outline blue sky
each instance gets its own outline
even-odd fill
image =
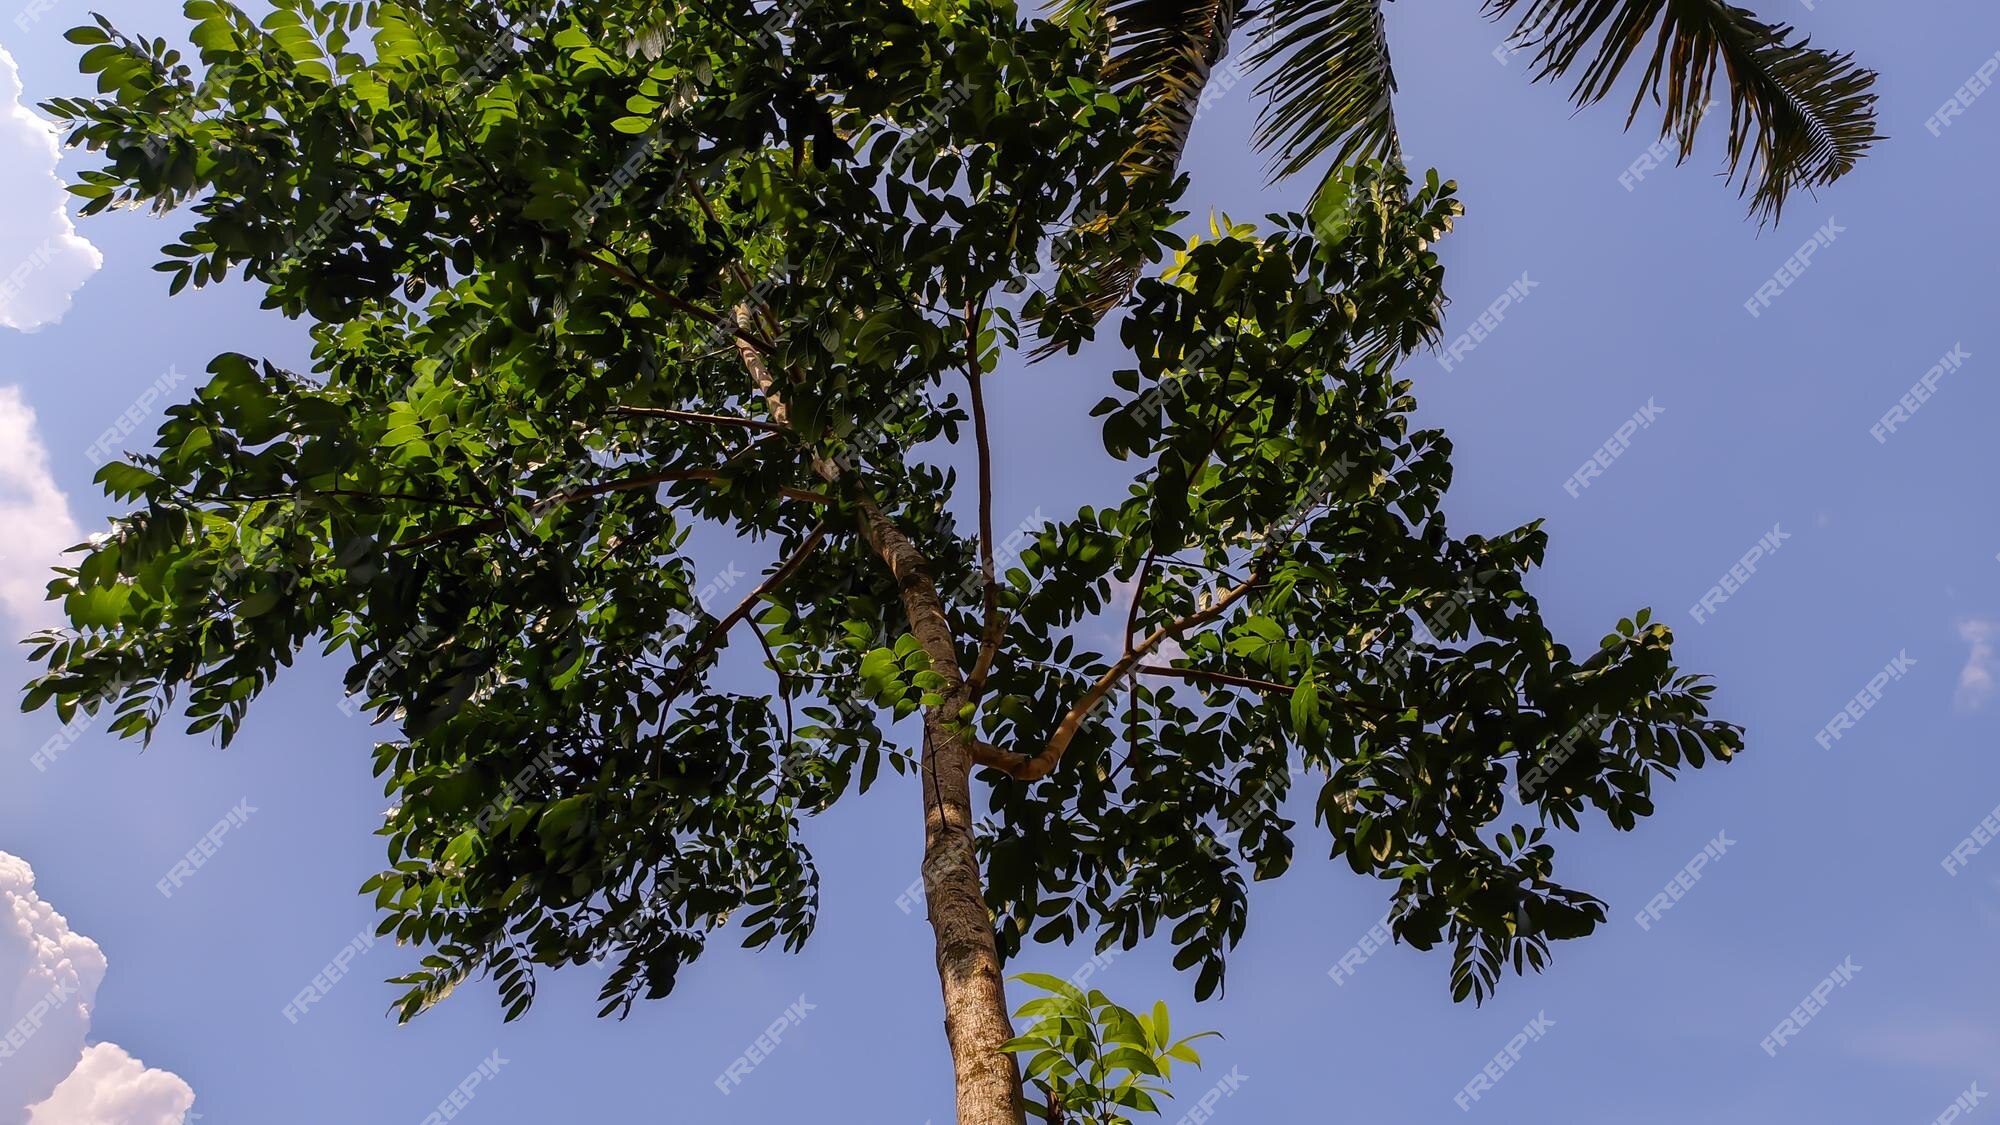
[[[1165,996],[1182,1026],[1221,1029],[1205,1072],[1183,1075],[1175,1118],[1232,1069],[1243,1079],[1214,1105],[1214,1121],[1936,1121],[1970,1088],[2000,1085],[2000,851],[1961,848],[2000,803],[1992,677],[2000,673],[2000,538],[1990,466],[2000,344],[1990,312],[2000,260],[2000,218],[1985,202],[1996,167],[2000,92],[1925,124],[2000,48],[2000,9],[1966,0],[1899,5],[1758,0],[1764,15],[1793,21],[1881,70],[1883,144],[1855,175],[1761,231],[1719,177],[1715,138],[1688,166],[1638,172],[1651,138],[1610,105],[1575,114],[1558,89],[1525,82],[1525,58],[1496,58],[1501,33],[1467,1],[1390,6],[1408,159],[1458,180],[1469,214],[1444,245],[1455,338],[1512,287],[1517,297],[1473,349],[1410,362],[1424,416],[1456,441],[1453,528],[1488,533],[1546,516],[1553,545],[1534,587],[1557,633],[1580,648],[1641,605],[1676,627],[1683,664],[1716,676],[1718,712],[1750,728],[1746,755],[1663,788],[1656,817],[1629,836],[1594,830],[1561,841],[1559,873],[1610,902],[1611,923],[1480,1009],[1449,1003],[1444,956],[1395,947],[1370,954],[1339,984],[1328,973],[1384,913],[1384,888],[1327,863],[1303,809],[1299,866],[1257,892],[1224,998],[1199,1006],[1158,949],[1099,965],[1090,983],[1133,1006]],[[377,944],[296,1023],[282,1009],[375,918],[355,888],[380,866],[382,794],[367,765],[376,730],[339,710],[338,669],[309,661],[268,691],[232,750],[168,734],[146,750],[93,732],[38,768],[54,716],[0,713],[0,849],[32,864],[40,894],[109,961],[87,1033],[186,1081],[203,1123],[420,1121],[483,1063],[490,1073],[457,1119],[477,1125],[551,1120],[948,1122],[952,1102],[928,928],[907,895],[919,852],[917,795],[896,778],[811,825],[824,893],[819,933],[801,956],[712,948],[670,997],[617,1022],[594,1019],[597,969],[546,974],[535,1010],[504,1028],[490,987],[474,984],[409,1027],[384,1012],[415,952]],[[303,360],[302,334],[237,285],[167,297],[153,263],[179,221],[123,212],[81,224],[103,258],[60,321],[27,334],[0,327],[0,387],[18,387],[74,524],[89,532],[111,511],[92,487],[90,445],[171,368],[191,382],[217,351]],[[1114,343],[994,379],[999,526],[1120,494],[1085,412],[1118,359]],[[1246,81],[1201,116],[1189,154],[1196,217],[1212,205],[1241,218],[1298,205],[1306,183],[1266,187],[1246,146],[1254,102]],[[43,0],[0,23],[30,101],[86,90],[60,32],[87,14],[81,0]],[[13,571],[61,525],[16,425],[0,450],[0,558]],[[810,1006],[779,1048],[726,1097],[715,1077],[801,997]],[[158,2],[99,0],[127,30],[177,36],[179,15]],[[235,808],[223,845],[168,898],[155,884]],[[1546,1021],[1478,1100],[1453,1098],[1538,1017]],[[1916,412],[1871,435],[1911,386],[1955,352]],[[1825,981],[1825,1003],[1772,1054],[1759,1045]],[[1017,964],[1070,976],[1089,950],[1042,947]],[[1765,553],[1701,615],[1689,612],[1762,542]],[[1669,910],[1634,921],[1706,849]],[[5,652],[0,678],[18,685],[31,670]],[[1860,721],[1816,738],[1851,701]],[[1805,270],[1784,269],[1805,243],[1818,243]],[[1601,451],[1599,475],[1565,487]]]

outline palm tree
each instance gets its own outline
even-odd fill
[[[1776,221],[1791,191],[1827,185],[1847,173],[1875,140],[1874,72],[1855,64],[1852,55],[1818,50],[1786,24],[1766,22],[1724,0],[1483,0],[1485,15],[1516,21],[1507,42],[1531,55],[1534,80],[1576,77],[1571,97],[1581,107],[1606,99],[1634,59],[1645,58],[1627,118],[1629,128],[1650,98],[1661,109],[1661,138],[1672,138],[1683,161],[1690,154],[1719,77],[1726,83],[1730,108],[1727,158],[1731,175],[1759,219]],[[1061,0],[1064,15],[1109,24],[1108,75],[1122,87],[1142,93],[1145,118],[1126,160],[1128,177],[1174,173],[1207,85],[1237,31],[1249,33],[1254,43],[1241,68],[1261,75],[1255,92],[1264,99],[1255,140],[1260,149],[1271,150],[1274,179],[1297,174],[1331,153],[1333,168],[1362,158],[1402,163],[1392,102],[1397,88],[1380,0],[1217,0]],[[1097,317],[1122,301],[1141,264],[1127,256],[1092,269],[1088,305]],[[1315,213],[1327,204],[1331,170],[1312,200]]]

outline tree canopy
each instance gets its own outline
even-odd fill
[[[146,737],[175,714],[228,742],[265,686],[311,647],[348,664],[347,683],[389,726],[373,762],[391,797],[388,868],[368,885],[398,939],[430,948],[400,1007],[411,1016],[472,975],[491,974],[513,1017],[532,1001],[535,970],[610,956],[604,1012],[662,995],[716,933],[797,949],[813,932],[819,885],[800,822],[898,772],[922,777],[928,886],[960,1083],[1013,1081],[997,963],[1032,939],[1132,946],[1161,927],[1205,997],[1248,921],[1247,881],[1283,874],[1301,838],[1388,884],[1399,939],[1451,950],[1453,994],[1473,998],[1604,919],[1599,901],[1555,880],[1553,835],[1594,815],[1623,830],[1651,813],[1653,780],[1736,752],[1741,731],[1707,716],[1708,684],[1675,668],[1670,630],[1640,611],[1577,653],[1553,637],[1525,583],[1547,547],[1539,525],[1458,537],[1444,523],[1450,442],[1411,423],[1412,389],[1396,366],[1438,335],[1443,277],[1432,248],[1460,211],[1449,183],[1374,165],[1342,172],[1337,209],[1175,235],[1177,186],[1121,172],[1145,100],[1104,75],[1104,40],[1088,19],[1026,18],[1007,3],[813,0],[777,7],[279,1],[260,23],[225,2],[189,0],[196,59],[101,23],[71,32],[102,95],[46,104],[100,160],[76,188],[88,213],[122,205],[193,212],[159,267],[176,290],[241,276],[312,332],[309,371],[226,352],[145,451],[101,470],[105,491],[131,506],[53,584],[72,626],[38,638],[27,707],[113,708],[117,733]],[[1079,218],[1114,216],[1091,236],[1158,260],[1117,327],[1123,347],[1094,423],[1131,485],[1010,533],[992,520],[996,454],[982,395],[1009,353],[1086,337],[1058,261]],[[757,686],[718,663],[732,641],[771,673]],[[1310,830],[1283,816],[1286,795],[1316,785]],[[1085,626],[1110,617],[1126,643],[1094,652]],[[718,557],[767,560],[738,583]]]

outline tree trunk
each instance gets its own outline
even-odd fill
[[[970,772],[974,752],[965,737],[952,732],[951,721],[969,697],[952,630],[928,561],[863,488],[856,491],[864,537],[892,574],[913,633],[925,649],[934,671],[945,678],[944,703],[926,713],[924,752],[921,765],[925,836],[922,872],[945,1010],[945,1027],[954,1062],[958,1125],[1025,1125],[1025,1109],[1016,1057],[1000,1049],[1013,1035],[1000,961],[973,843]],[[788,412],[762,355],[740,335],[736,342],[743,363],[780,424],[788,423]],[[831,484],[844,476],[836,463],[815,455],[813,470]],[[735,324],[747,328],[755,321],[749,305],[734,308]]]
[[[958,1125],[1022,1125],[1026,1119],[1016,1058],[1000,1049],[1013,1035],[998,952],[974,847],[970,775],[973,752],[967,736],[952,729],[954,720],[969,695],[957,655],[954,637],[927,559],[866,494],[859,496],[863,534],[893,575],[914,636],[923,646],[935,672],[946,679],[942,703],[926,712],[924,749],[921,766],[925,835],[922,870],[945,1011],[945,1028],[955,1064]]]
[[[945,1010],[945,1027],[955,1066],[959,1125],[1018,1125],[1025,1120],[1016,1057],[999,1049],[1013,1034],[991,916],[983,897],[981,876],[973,846],[969,749],[947,724],[957,708],[956,693],[927,715],[922,789],[925,805],[925,840],[922,872]]]

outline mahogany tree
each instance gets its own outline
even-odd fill
[[[373,757],[391,795],[388,868],[371,882],[389,934],[428,949],[399,1009],[410,1017],[471,975],[490,974],[514,1017],[531,1002],[536,969],[611,957],[604,1012],[665,994],[711,936],[733,923],[747,944],[799,948],[814,928],[818,885],[800,819],[867,792],[885,762],[908,777],[963,1123],[1012,1123],[1023,1115],[1001,966],[1028,939],[1130,946],[1160,930],[1207,996],[1247,922],[1246,880],[1282,874],[1301,833],[1388,885],[1400,940],[1450,948],[1454,994],[1474,997],[1604,920],[1598,900],[1555,882],[1546,831],[1593,813],[1624,829],[1651,812],[1652,779],[1738,750],[1739,730],[1706,717],[1707,685],[1674,669],[1669,631],[1642,612],[1578,655],[1552,637],[1523,581],[1545,550],[1539,527],[1455,538],[1439,510],[1451,471],[1443,435],[1413,428],[1400,362],[1437,335],[1442,275],[1430,248],[1459,211],[1449,185],[1361,167],[1342,174],[1334,206],[1184,243],[1170,231],[1178,184],[1119,170],[1144,105],[1104,81],[1094,25],[1026,18],[1003,0],[800,0],[787,6],[282,1],[260,22],[217,0],[190,0],[194,57],[101,23],[71,32],[102,95],[46,105],[99,160],[76,188],[87,213],[124,205],[193,212],[161,264],[175,290],[239,275],[312,332],[310,371],[226,352],[144,452],[101,470],[105,490],[131,507],[53,583],[72,625],[37,638],[27,707],[111,708],[118,733],[147,736],[175,713],[229,741],[263,687],[310,645],[349,664],[348,683],[397,732]],[[999,544],[990,498],[999,458],[984,395],[1020,347],[1073,348],[1089,331],[1090,261],[1169,258],[1134,294],[1095,424],[1131,485]],[[718,535],[770,563],[731,590],[715,577]],[[762,687],[717,664],[733,642],[770,670]],[[1282,815],[1300,778],[1317,787],[1310,831]],[[1108,618],[1124,643],[1092,652],[1081,627]]]

